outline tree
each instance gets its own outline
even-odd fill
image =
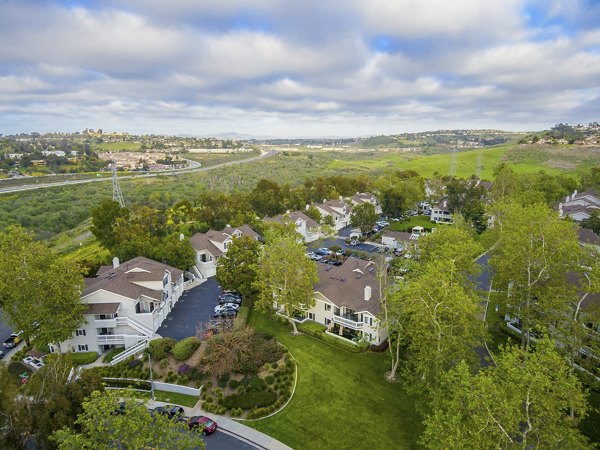
[[[293,328],[295,334],[297,334],[297,328],[293,317],[297,311],[304,311],[311,308],[314,304],[314,286],[318,281],[316,263],[307,257],[305,247],[297,241],[297,235],[273,232],[269,228],[265,236],[266,243],[263,247],[259,258],[257,287],[259,292],[258,306],[267,310],[273,309],[274,303],[278,306],[283,308]]]
[[[471,374],[466,364],[462,363],[443,377],[434,397],[434,412],[425,421],[426,428],[421,440],[422,444],[431,449],[496,448],[506,449],[517,448],[591,448],[587,440],[577,429],[577,424],[587,413],[586,399],[581,384],[563,358],[555,349],[552,341],[544,339],[537,342],[535,351],[529,353],[516,346],[504,348],[496,360],[497,365],[482,370],[475,375]]]
[[[583,228],[587,228],[593,230],[595,234],[600,234],[600,215],[598,211],[594,210],[589,218],[585,219],[581,221],[581,225]]]
[[[435,386],[442,374],[463,360],[474,364],[476,360],[474,348],[481,343],[484,333],[480,302],[477,296],[462,285],[463,278],[454,259],[436,259],[419,268],[419,272],[400,286],[396,291],[388,294],[388,303],[389,315],[399,323],[398,329],[405,333],[402,337],[405,343],[407,355],[405,374],[410,379],[415,390],[427,393]]]
[[[235,238],[232,243],[227,249],[227,253],[220,258],[218,262],[216,274],[218,281],[224,289],[234,290],[240,292],[244,298],[248,298],[254,295],[257,276],[257,261],[259,256],[261,243],[247,236],[244,236],[239,238]]]
[[[367,232],[372,229],[379,216],[376,211],[375,205],[367,202],[357,205],[352,208],[351,217],[351,225],[359,228],[363,234]]]
[[[178,234],[173,234],[163,239],[161,245],[155,249],[154,257],[165,262],[166,264],[185,270],[194,265],[196,253],[191,244],[189,239],[181,239]]]
[[[409,211],[415,209],[415,205],[424,198],[424,184],[421,178],[415,172],[407,171],[397,171],[384,174],[376,180],[375,186],[380,198],[383,213],[387,216],[396,217],[404,215]]]
[[[71,337],[73,332],[84,322],[83,313],[85,306],[79,301],[83,286],[83,278],[78,266],[70,259],[58,258],[42,243],[34,241],[32,235],[19,226],[12,226],[0,235],[0,307],[11,325],[18,330],[22,330],[25,336],[41,347],[51,343],[59,343]]]
[[[128,218],[129,211],[125,208],[121,208],[118,202],[111,199],[104,199],[99,206],[91,210],[92,222],[91,232],[102,245],[108,249],[112,249],[115,244],[115,236],[113,228],[118,218]]]
[[[495,222],[494,231],[497,235],[497,242],[493,248],[489,264],[494,270],[494,288],[501,293],[509,316],[518,319],[522,330],[522,348],[526,349],[530,345],[532,332],[542,333],[548,332],[554,337],[562,330],[552,327],[553,323],[570,314],[570,305],[577,301],[576,294],[576,287],[568,282],[567,274],[581,272],[582,251],[578,243],[575,226],[571,223],[560,219],[557,213],[544,204],[540,203],[523,206],[512,200],[497,203],[494,208]]]
[[[314,220],[318,223],[320,223],[322,219],[322,216],[320,212],[316,206],[312,205],[310,205],[308,209],[305,212],[306,215]]]
[[[278,184],[270,180],[262,179],[257,184],[253,190],[249,195],[249,200],[255,212],[261,217],[268,216],[272,216],[283,212],[285,209],[283,205],[283,200],[281,188]]]
[[[103,393],[97,391],[92,393],[91,397],[83,403],[83,413],[79,415],[76,423],[81,431],[77,432],[66,427],[54,432],[53,439],[60,450],[73,450],[107,448],[116,448],[139,449],[147,448],[162,449],[189,449],[204,448],[204,443],[200,437],[199,430],[189,430],[186,423],[171,420],[166,416],[158,414],[153,417],[148,412],[145,404],[134,399],[125,399],[124,414],[115,413],[121,400],[122,393],[107,391]]]

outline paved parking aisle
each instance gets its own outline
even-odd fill
[[[201,323],[210,322],[213,318],[214,307],[218,304],[218,296],[221,290],[215,277],[212,277],[197,286],[184,292],[181,298],[156,333],[163,337],[171,337],[175,339],[180,340],[187,337],[196,335],[196,330]]]

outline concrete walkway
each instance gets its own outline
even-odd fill
[[[291,448],[277,440],[265,434],[231,419],[211,413],[206,412],[201,409],[198,402],[193,408],[183,406],[183,408],[187,417],[202,415],[207,416],[216,421],[219,429],[253,445],[260,449],[279,450],[292,450]],[[147,403],[150,409],[160,406],[166,405],[168,403],[157,401]]]

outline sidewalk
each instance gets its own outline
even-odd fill
[[[267,435],[234,420],[221,416],[203,411],[199,406],[199,401],[193,408],[183,407],[185,414],[189,417],[201,415],[208,416],[217,422],[219,428],[226,432],[242,439],[260,448],[272,450],[292,450],[290,447]],[[157,401],[147,403],[149,408],[166,405],[168,403]]]

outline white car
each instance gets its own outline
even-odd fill
[[[220,313],[226,310],[236,311],[237,312],[240,308],[241,307],[237,304],[233,303],[227,303],[219,305],[218,305],[214,308],[214,312],[215,314]]]
[[[376,225],[381,228],[386,227],[390,225],[389,222],[385,221],[380,221],[376,222]]]
[[[30,356],[26,356],[22,361],[24,364],[30,367],[35,370],[37,370],[41,369],[44,365],[43,361],[37,358]]]

